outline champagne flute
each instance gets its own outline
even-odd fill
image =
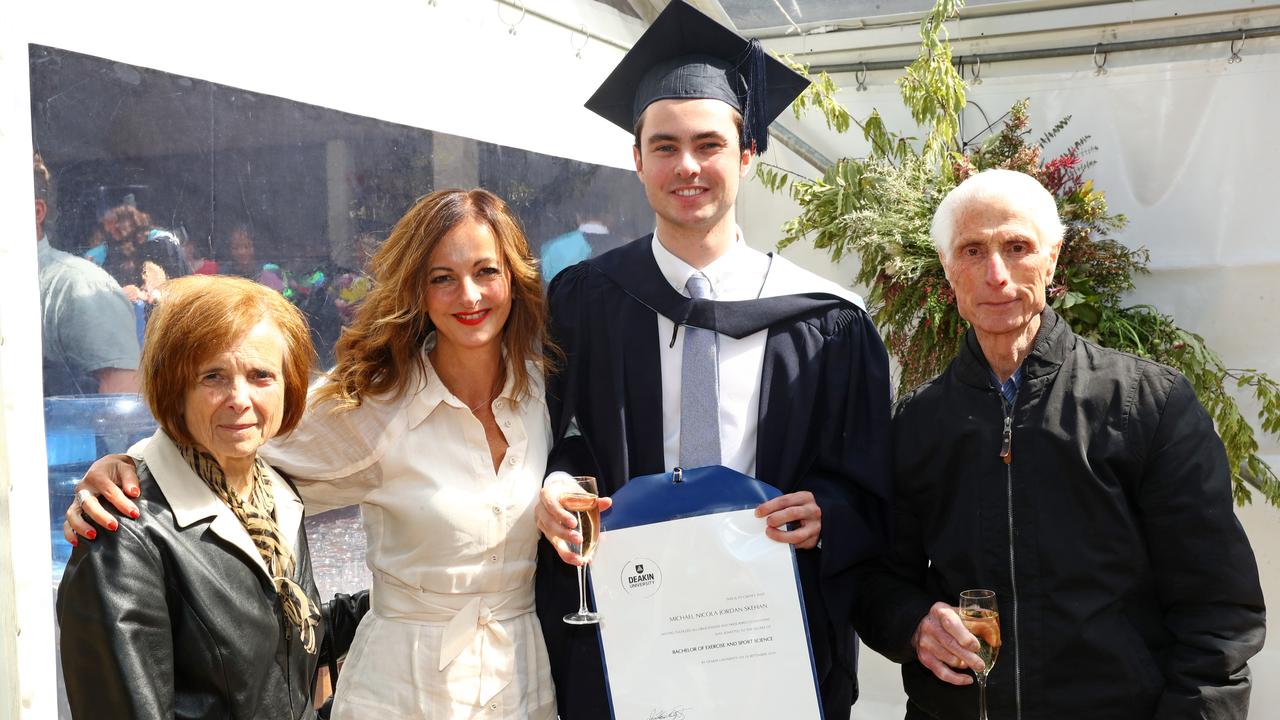
[[[980,671],[974,669],[974,674],[979,686],[980,720],[988,720],[986,696],[988,675],[996,661],[1001,645],[999,617],[995,593],[984,589],[964,590],[960,595],[959,615],[965,627],[978,639],[979,645],[978,655],[983,662],[984,668]]]
[[[600,514],[596,481],[594,477],[580,476],[574,478],[578,486],[575,490],[561,494],[560,503],[568,511],[573,513],[577,522],[577,529],[582,537],[582,545],[571,544],[570,548],[582,558],[583,564],[577,566],[577,574],[580,604],[577,611],[564,616],[563,621],[569,624],[580,625],[595,624],[600,621],[600,615],[587,608],[585,576],[587,564],[591,562],[598,542],[600,523]]]

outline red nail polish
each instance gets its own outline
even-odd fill
[[[96,539],[97,534],[96,530],[90,528],[85,534],[86,538],[91,541]]]
[[[107,528],[111,531],[115,532],[118,528],[118,521],[113,520],[108,523]]]
[[[129,512],[130,517],[135,520],[139,518],[140,516],[139,511],[135,509]]]
[[[70,540],[70,544],[74,547],[78,547],[78,542],[77,540],[73,538],[74,539]]]
[[[140,495],[140,488],[135,487],[130,489],[129,494],[131,497],[136,498]]]

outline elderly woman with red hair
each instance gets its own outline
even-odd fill
[[[122,524],[112,517],[98,543],[77,545],[58,590],[62,662],[70,708],[75,717],[189,717],[312,718],[311,689],[319,637],[318,603],[302,521],[303,505],[292,485],[258,457],[258,449],[273,436],[290,431],[303,416],[313,352],[305,322],[297,310],[269,288],[238,278],[195,276],[171,281],[149,324],[140,362],[142,393],[160,427],[145,448],[137,470],[141,485],[137,520]]]

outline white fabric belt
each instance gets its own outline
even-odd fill
[[[371,606],[380,616],[401,621],[445,624],[439,655],[438,671],[444,671],[479,635],[483,639],[478,693],[480,705],[486,704],[513,680],[515,673],[515,641],[502,622],[534,611],[534,597],[532,584],[515,590],[483,594],[437,593],[410,586],[385,573],[375,572]]]

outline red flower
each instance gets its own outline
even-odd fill
[[[1070,195],[1083,185],[1081,160],[1076,149],[1072,148],[1062,155],[1045,163],[1043,167],[1043,182],[1046,188],[1056,196]]]

